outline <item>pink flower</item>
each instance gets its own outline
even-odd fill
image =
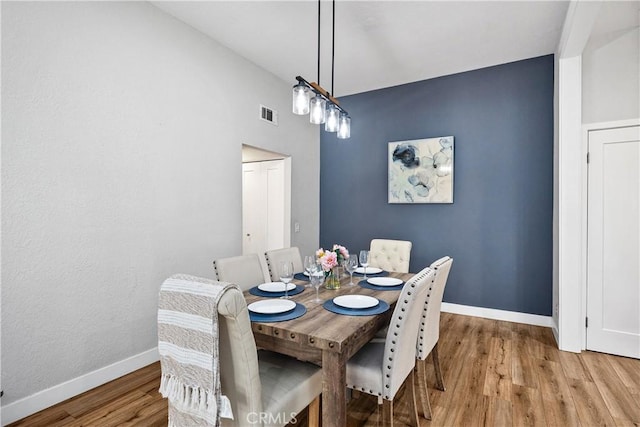
[[[334,267],[338,265],[337,259],[337,255],[335,252],[331,251],[332,252],[326,252],[323,254],[325,255],[320,258],[321,265],[324,271],[329,271]]]

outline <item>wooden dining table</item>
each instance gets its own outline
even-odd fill
[[[341,295],[355,294],[372,296],[390,304],[390,309],[380,315],[358,316],[337,314],[326,310],[321,303],[314,302],[316,290],[312,287],[307,287],[302,293],[292,296],[292,300],[305,306],[308,311],[302,316],[292,320],[277,322],[251,322],[256,344],[259,348],[283,354],[321,366],[323,378],[322,405],[322,427],[345,427],[347,419],[346,376],[346,363],[357,351],[374,337],[377,331],[388,325],[400,291],[367,289],[357,284],[363,278],[354,275],[354,286],[349,285],[349,276],[342,277],[340,290],[329,290],[321,286],[319,294],[321,299],[325,301]],[[411,278],[414,274],[389,272],[389,277],[395,277],[405,281]],[[263,299],[245,292],[247,304]],[[294,283],[305,286],[308,282],[294,280]]]

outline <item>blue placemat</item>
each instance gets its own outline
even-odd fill
[[[278,298],[285,295],[284,291],[280,292],[268,292],[260,290],[257,285],[249,290],[249,293],[256,296]],[[296,285],[295,289],[288,291],[288,295],[291,296],[296,295],[304,291],[305,287],[301,285]]]
[[[383,270],[382,272],[373,274],[371,273],[367,273],[367,277],[384,277],[389,275],[389,272]],[[362,277],[365,275],[362,273],[354,272],[353,275],[355,276]]]
[[[255,313],[249,310],[249,314],[251,322],[263,322],[267,323],[272,322],[277,322],[289,320],[297,318],[305,314],[307,310],[305,306],[299,303],[296,303],[296,307],[291,311],[285,313],[271,314],[267,314]]]
[[[304,281],[310,281],[309,277],[307,276],[302,272],[301,273],[297,273],[294,275],[294,279]]]
[[[394,286],[382,286],[374,285],[370,283],[365,280],[362,280],[357,283],[361,286],[361,287],[378,291],[397,291],[402,289],[405,283],[405,281],[401,284]]]
[[[327,310],[337,314],[357,316],[362,316],[375,315],[383,313],[389,309],[389,304],[384,301],[380,300],[377,306],[365,309],[352,309],[339,306],[334,303],[332,299],[325,301],[323,307]]]

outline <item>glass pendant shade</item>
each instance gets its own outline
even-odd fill
[[[338,139],[346,139],[350,138],[350,124],[351,120],[349,116],[345,113],[341,113],[339,119],[338,129],[337,134]]]
[[[325,107],[327,102],[319,95],[317,95],[311,99],[309,104],[310,112],[310,122],[314,124],[320,124],[325,123],[326,117],[326,111]]]
[[[299,115],[309,114],[310,91],[304,84],[300,83],[293,87],[293,113]]]
[[[325,131],[330,132],[335,132],[338,130],[339,112],[338,108],[333,104],[328,104],[330,105],[327,107],[326,114]]]

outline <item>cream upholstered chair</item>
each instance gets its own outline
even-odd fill
[[[426,380],[426,358],[431,352],[434,365],[436,380],[436,386],[440,391],[445,391],[443,379],[438,356],[439,325],[442,299],[448,277],[453,261],[451,257],[445,256],[433,262],[430,267],[436,274],[429,287],[429,296],[424,306],[418,337],[416,353],[416,366],[417,376],[416,380],[417,392],[420,401],[418,409],[419,414],[427,419],[431,419],[431,411]]]
[[[373,267],[377,267],[387,271],[409,273],[410,255],[412,247],[412,242],[408,241],[380,239],[373,239],[370,244],[369,259],[369,266]]]
[[[228,397],[231,403],[234,419],[222,419],[222,426],[234,426],[243,427],[248,425],[283,426],[290,422],[295,415],[309,405],[309,413],[310,425],[318,425],[319,417],[319,400],[322,389],[322,371],[317,366],[274,353],[263,351],[257,351],[251,328],[246,302],[241,292],[233,288],[227,290],[221,297],[218,304],[219,322],[220,376],[222,393]]]
[[[413,382],[415,378],[413,374],[416,361],[416,355],[415,346],[424,304],[427,297],[428,285],[433,280],[434,272],[429,268],[425,268],[409,280],[403,288],[396,304],[388,331],[384,342],[373,340],[361,348],[347,363],[346,375],[347,387],[378,397],[378,403],[382,405],[383,425],[393,425],[393,399],[403,383],[407,381],[406,389],[411,395],[408,400],[411,406],[410,415],[412,425],[417,426],[418,422]]]
[[[278,267],[284,261],[289,261],[293,262],[294,270],[296,273],[304,271],[303,263],[299,249],[296,247],[292,247],[275,250],[272,250],[265,252],[265,256],[270,276],[272,281],[278,281],[280,280]]]
[[[249,254],[247,255],[218,259],[213,262],[218,280],[237,284],[244,292],[252,287],[269,281],[268,277],[265,273],[262,260],[258,254]]]

